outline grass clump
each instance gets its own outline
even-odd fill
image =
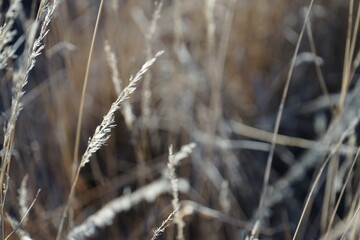
[[[0,108],[3,133],[1,137],[0,198],[0,239],[255,239],[359,239],[359,165],[357,161],[359,152],[359,84],[356,77],[359,63],[358,35],[360,8],[358,1],[292,1],[278,0],[266,2],[260,0],[142,1],[113,0],[109,1],[30,1],[0,1]]]

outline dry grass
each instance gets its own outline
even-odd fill
[[[357,44],[360,20],[360,6],[358,1],[243,0],[155,1],[125,0],[97,1],[41,1],[0,1],[0,71],[1,77],[0,102],[2,134],[0,180],[0,239],[285,239],[359,239],[360,197],[359,153],[360,87],[357,81],[360,56]]]

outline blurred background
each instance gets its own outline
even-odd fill
[[[187,182],[191,188],[179,193],[180,204],[184,207],[184,239],[244,239],[251,231],[255,222],[263,186],[264,174],[276,118],[290,65],[309,4],[308,1],[262,0],[171,0],[157,1],[125,0],[109,0],[104,2],[94,48],[86,94],[79,152],[84,153],[89,139],[117,97],[119,85],[113,82],[114,73],[108,61],[109,52],[115,56],[120,86],[125,87],[145,62],[161,50],[166,51],[150,69],[122,110],[116,113],[116,125],[107,144],[91,158],[91,162],[82,169],[76,188],[76,198],[67,231],[80,224],[110,201],[141,188],[163,177],[167,167],[170,144],[176,153],[184,144],[195,143],[196,147],[176,168],[176,175]],[[17,216],[17,191],[24,176],[28,175],[27,186],[31,200],[40,187],[41,192],[30,214],[30,221],[22,227],[35,239],[53,239],[56,235],[62,210],[70,191],[75,137],[82,90],[91,41],[100,1],[68,0],[60,3],[51,22],[44,52],[38,59],[35,68],[31,73],[23,100],[24,106],[18,120],[11,169],[8,202],[10,214]],[[321,161],[327,154],[325,147],[319,156],[313,154],[313,148],[326,134],[331,121],[337,114],[336,109],[342,85],[349,10],[349,1],[317,1],[313,5],[296,60],[285,104],[269,182],[269,194],[259,239],[292,239],[312,182],[318,171]],[[339,224],[354,212],[353,203],[358,203],[359,166],[356,165],[348,188],[338,210],[333,226],[329,222],[341,186],[344,182],[344,174],[350,165],[345,155],[337,151],[334,157],[337,163],[326,168],[299,232],[298,239],[320,239],[330,224],[334,240],[342,236],[334,234],[345,227]],[[172,193],[168,192],[158,196],[152,201],[141,201],[125,211],[118,213],[110,225],[98,229],[90,239],[150,239],[154,231],[172,211]],[[1,103],[4,114],[10,105],[11,95],[8,79],[9,72],[5,72],[1,81]],[[26,18],[35,18],[39,2],[25,2]],[[172,222],[158,239],[176,239],[176,226]],[[354,230],[348,239],[357,239],[359,232]],[[310,163],[302,164],[310,153],[313,157]],[[358,1],[354,1],[353,11],[355,20]],[[355,79],[347,88],[352,89],[355,84]],[[347,145],[354,138],[346,137]],[[24,25],[19,21],[19,33]],[[1,7],[7,11],[7,3]]]

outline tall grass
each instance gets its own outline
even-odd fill
[[[239,0],[161,1],[120,0],[102,1],[30,1],[0,1],[0,105],[3,134],[1,139],[0,200],[1,239],[327,239],[359,239],[360,180],[358,159],[359,151],[359,100],[360,89],[357,77],[360,56],[357,44],[360,15],[359,1],[284,1]]]

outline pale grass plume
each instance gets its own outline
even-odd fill
[[[115,119],[115,112],[120,109],[123,102],[127,100],[130,96],[136,89],[137,83],[141,80],[143,76],[154,63],[158,57],[162,55],[164,51],[160,51],[151,59],[146,62],[135,76],[136,77],[131,77],[128,86],[123,89],[121,93],[118,97],[116,101],[111,105],[110,109],[107,114],[103,118],[103,120],[100,125],[98,125],[92,138],[89,139],[88,145],[86,150],[82,158],[80,167],[86,166],[84,165],[89,162],[90,157],[102,147],[106,143],[109,138],[111,133],[111,129],[116,125],[114,125]]]
[[[8,188],[7,174],[10,170],[10,164],[13,147],[16,123],[22,107],[21,100],[24,94],[23,89],[27,83],[30,71],[34,68],[36,61],[36,57],[40,55],[44,48],[43,40],[49,31],[48,26],[51,20],[57,5],[57,0],[52,4],[46,3],[39,11],[39,16],[44,16],[43,21],[35,21],[31,26],[29,31],[25,33],[27,36],[27,40],[23,56],[19,59],[20,67],[13,74],[13,93],[10,110],[10,116],[8,121],[5,125],[4,130],[3,148],[1,152],[2,160],[0,174],[0,185],[3,186],[3,191],[0,191],[0,196],[1,208],[0,217],[4,220],[4,205]],[[4,221],[1,221],[1,227],[2,239],[4,239]],[[15,6],[11,5],[11,7],[21,6],[19,1],[14,1],[13,4],[18,4]],[[16,14],[16,10],[9,15],[13,18]],[[39,28],[40,28],[39,34],[37,35]]]
[[[77,226],[72,229],[67,236],[67,239],[72,240],[81,240],[94,235],[97,231],[97,229],[107,226],[111,225],[116,215],[122,212],[130,210],[134,206],[145,200],[150,203],[155,201],[156,198],[162,194],[172,192],[172,186],[167,179],[161,178],[131,193],[125,194],[125,195],[113,200],[108,203],[95,213],[88,217],[84,222]],[[189,191],[190,187],[189,183],[183,179],[179,179],[178,184],[178,190],[181,192],[186,193]]]
[[[178,166],[180,163],[180,161],[187,157],[189,157],[193,150],[196,146],[196,144],[195,143],[191,143],[189,144],[183,145],[179,151],[173,154],[172,159],[173,159],[173,163],[174,167]]]
[[[62,216],[60,222],[56,239],[59,240],[61,237],[63,226],[64,221],[66,213],[70,207],[69,205],[72,199],[72,195],[79,175],[80,169],[78,161],[79,161],[78,157],[79,153],[80,137],[83,119],[85,99],[85,96],[89,79],[89,75],[92,58],[93,53],[94,49],[95,41],[97,34],[100,20],[104,3],[104,0],[99,0],[99,6],[97,12],[96,21],[94,27],[90,44],[84,78],[82,86],[78,116],[76,128],[74,148],[73,154],[72,171],[72,184],[69,195],[67,204],[66,205]]]
[[[57,235],[57,239],[61,239],[61,237],[65,219],[74,195],[75,190],[75,186],[79,177],[81,169],[90,161],[90,157],[106,144],[111,135],[111,130],[115,125],[115,112],[119,110],[124,101],[128,100],[131,95],[136,89],[137,84],[152,65],[154,64],[158,57],[162,55],[165,51],[159,51],[154,57],[146,62],[137,73],[134,77],[130,76],[129,84],[123,89],[121,93],[118,97],[112,104],[107,114],[103,118],[102,122],[97,126],[93,135],[89,140],[87,147],[81,159],[80,165],[78,166],[74,177],[72,181],[70,192],[61,217]]]
[[[15,125],[19,114],[22,108],[21,99],[24,94],[23,89],[27,83],[30,71],[34,68],[36,61],[36,57],[40,55],[45,47],[42,42],[48,33],[48,26],[55,10],[58,2],[54,2],[54,4],[47,5],[43,9],[39,10],[46,14],[45,15],[44,19],[40,24],[40,32],[38,37],[36,37],[36,32],[38,28],[39,24],[36,20],[28,33],[29,38],[27,43],[29,47],[27,51],[24,56],[20,59],[22,63],[20,68],[13,73],[13,80],[14,84],[13,89],[13,96],[11,106],[11,112],[10,117],[5,129],[5,135],[4,139],[2,155],[3,159],[2,167],[6,167],[8,163],[11,153],[12,144],[13,136],[15,129]],[[19,1],[15,1],[15,3]]]
[[[179,165],[181,160],[189,156],[196,145],[195,143],[191,143],[189,144],[181,146],[181,150],[174,154],[173,155],[171,151],[172,160],[171,163],[173,171],[174,169],[175,171],[175,167]],[[178,208],[174,209],[172,213],[171,212],[167,219],[162,222],[161,226],[156,229],[151,239],[156,239],[162,233],[163,233],[168,226],[170,221],[173,220],[173,216],[174,216],[179,212],[179,208],[180,206],[179,202],[177,199],[177,204]],[[184,184],[182,179],[177,179],[175,175],[175,172],[172,172],[175,181],[171,181],[171,191],[174,197],[174,194],[178,194],[179,191],[184,192],[182,187]]]
[[[16,58],[15,53],[18,47],[20,42],[22,42],[24,38],[20,37],[15,44],[11,45],[8,44],[14,39],[14,38],[16,34],[16,30],[11,30],[13,27],[15,22],[15,18],[19,15],[20,11],[22,11],[22,7],[21,0],[17,0],[12,2],[8,10],[5,15],[5,23],[1,26],[0,27],[0,69],[4,69],[7,67],[7,63],[10,58]]]
[[[171,182],[173,199],[172,202],[173,209],[175,213],[174,214],[174,221],[178,228],[177,239],[184,239],[183,229],[185,226],[185,224],[183,220],[183,211],[179,211],[180,207],[179,198],[179,194],[178,187],[179,189],[178,180],[175,171],[175,167],[179,165],[181,161],[182,160],[187,157],[189,157],[196,145],[195,143],[188,143],[190,144],[183,145],[179,151],[175,153],[173,153],[172,145],[170,145],[169,149],[168,172],[168,176]]]
[[[180,164],[182,160],[188,157],[189,157],[196,145],[195,143],[188,143],[190,144],[183,145],[180,150],[172,155],[172,166],[175,168]],[[167,177],[168,175],[169,177],[169,170],[168,168],[163,170],[163,176]]]
[[[169,174],[169,178],[171,182],[173,199],[172,200],[172,204],[174,211],[178,209],[180,209],[179,196],[179,186],[175,171],[174,158],[173,152],[172,145],[170,145],[169,150],[169,157],[168,164]],[[180,211],[176,211],[175,214],[174,221],[177,226],[177,235],[176,239],[179,240],[184,240],[184,234],[183,230],[185,226],[185,222],[183,221],[183,217]]]

